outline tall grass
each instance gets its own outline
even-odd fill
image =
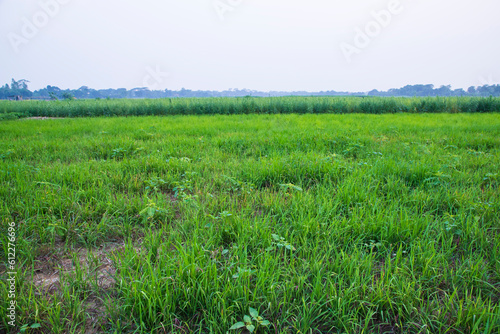
[[[5,308],[0,308],[0,332],[16,333],[22,325],[41,324],[40,333],[225,333],[254,309],[271,324],[257,328],[259,333],[498,333],[500,329],[500,175],[500,116],[495,114],[348,115],[264,115],[147,117],[4,121],[0,123],[0,203],[2,260],[5,264],[7,222],[17,223],[17,328],[8,327]],[[103,101],[90,103],[162,104],[166,101]],[[0,276],[0,300],[7,300],[4,266]]]
[[[240,114],[303,114],[307,113],[316,114],[344,114],[357,113],[374,114],[397,113],[458,113],[462,112],[471,113],[500,112],[500,98],[473,98],[469,97],[445,98],[436,97],[428,98],[337,97],[289,97],[255,98],[247,98],[197,98],[142,100],[88,100],[66,101],[25,101],[21,102],[7,101],[0,101],[0,117],[6,118],[29,117],[82,117],[107,116],[181,115]]]

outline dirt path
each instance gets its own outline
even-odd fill
[[[21,118],[21,120],[39,120],[56,119],[66,119],[63,117],[29,117],[27,118]]]

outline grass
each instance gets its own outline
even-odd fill
[[[26,117],[92,117],[166,115],[263,114],[304,114],[308,113],[319,114],[333,113],[340,114],[360,113],[369,114],[402,113],[475,113],[500,112],[500,98],[456,97],[400,98],[368,97],[309,97],[237,98],[193,98],[171,99],[145,99],[133,100],[127,99],[111,100],[43,101],[0,101],[0,120],[14,119]]]
[[[17,328],[8,326],[5,307],[0,308],[0,332],[16,332],[24,325],[40,324],[41,328],[27,329],[27,333],[224,333],[254,328],[260,333],[496,333],[500,332],[500,174],[500,114],[305,115],[263,115],[147,117],[0,121],[0,201],[2,261],[0,285],[1,300],[7,300],[6,268],[8,223],[16,222]]]

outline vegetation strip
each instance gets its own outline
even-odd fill
[[[248,97],[242,98],[192,98],[174,99],[104,100],[99,99],[91,100],[38,101],[0,101],[0,119],[14,119],[28,117],[75,117],[132,116],[205,115],[223,114],[227,115],[236,114],[348,114],[356,113],[371,114],[410,113],[477,113],[500,112],[500,98],[463,97],[449,98],[432,97],[422,98],[403,98],[369,97],[283,97],[261,98]]]

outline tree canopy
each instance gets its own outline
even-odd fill
[[[53,100],[58,99],[88,99],[111,98],[115,99],[126,98],[164,98],[187,97],[238,97],[253,96],[257,97],[280,96],[353,96],[399,96],[403,97],[454,96],[475,96],[479,97],[500,96],[500,85],[487,85],[475,87],[469,87],[466,91],[463,89],[452,89],[449,85],[436,88],[431,84],[426,84],[408,85],[401,88],[395,88],[384,91],[373,90],[367,93],[363,92],[351,92],[323,91],[318,92],[296,91],[292,92],[276,91],[271,91],[267,92],[245,89],[231,89],[223,91],[203,91],[199,90],[195,91],[183,88],[177,91],[168,89],[162,90],[150,90],[145,87],[140,87],[128,90],[124,88],[112,89],[102,89],[98,90],[83,86],[77,89],[61,89],[55,86],[49,86],[32,92],[28,88],[29,81],[22,79],[17,81],[12,78],[10,86],[7,84],[0,88],[0,99],[14,99],[18,96],[26,98]]]

